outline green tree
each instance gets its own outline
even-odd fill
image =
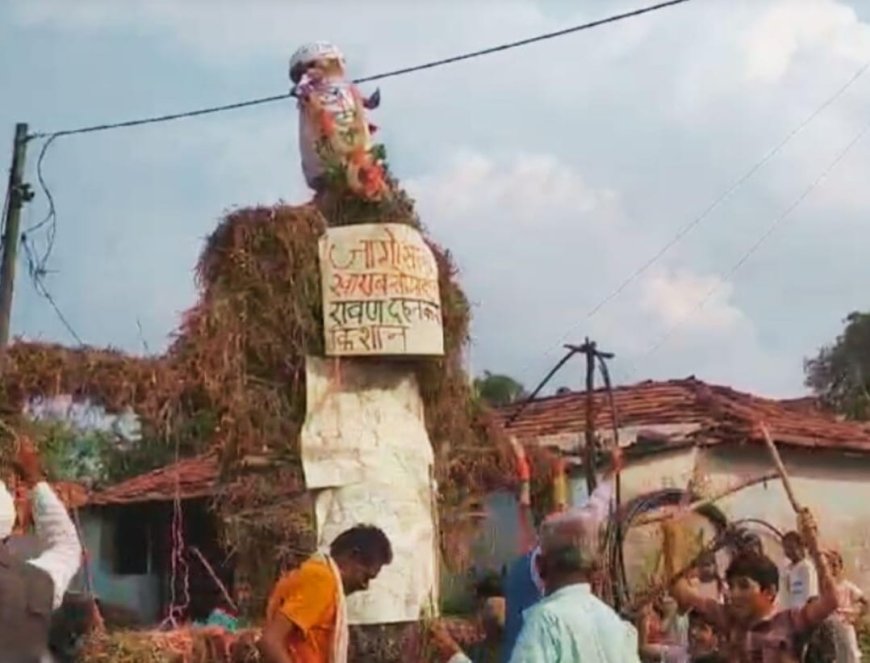
[[[832,344],[822,347],[816,357],[805,361],[805,382],[823,402],[826,406],[850,419],[857,420],[870,420],[870,313],[853,312],[846,317],[844,330]]]
[[[488,371],[484,371],[484,375],[474,380],[475,390],[479,398],[492,407],[502,407],[516,402],[526,397],[526,393],[523,385],[509,376],[501,374],[494,374]]]
[[[104,458],[112,446],[111,435],[103,431],[79,429],[61,420],[33,421],[33,429],[45,469],[51,479],[56,480],[100,483],[104,478],[105,467]]]
[[[64,417],[52,416],[31,419],[29,431],[39,448],[45,470],[50,480],[82,482],[95,487],[103,487],[169,464],[175,461],[175,450],[171,444],[160,440],[155,441],[138,435],[131,437],[123,432],[117,422],[106,428],[95,428]],[[178,450],[184,455],[191,452],[185,447]]]

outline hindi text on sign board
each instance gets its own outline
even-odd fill
[[[323,293],[326,354],[331,356],[354,355],[443,355],[443,330],[437,264],[431,251],[417,231],[409,226],[398,224],[367,224],[328,229],[320,243],[320,256]]]

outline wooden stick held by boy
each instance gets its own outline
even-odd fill
[[[730,592],[730,601],[725,605],[699,594],[682,578],[672,584],[671,593],[684,608],[690,608],[702,614],[723,636],[723,652],[730,661],[753,661],[768,662],[799,659],[801,646],[806,636],[829,617],[837,608],[837,592],[819,545],[817,525],[810,511],[800,506],[781,460],[765,428],[760,423],[756,428],[767,444],[793,507],[797,513],[797,528],[818,569],[820,592],[818,599],[798,609],[777,611],[775,607],[779,586],[779,571],[776,564],[763,554],[749,551],[737,554],[731,561],[726,574]],[[663,525],[665,563],[666,572],[672,577],[675,566],[676,541],[679,533],[675,522],[669,521]]]
[[[796,514],[800,514],[803,510],[803,508],[798,501],[786,469],[785,468],[775,444],[772,439],[768,429],[765,424],[761,423],[757,427],[764,440],[783,485],[790,503]]]

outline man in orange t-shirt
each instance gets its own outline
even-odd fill
[[[358,525],[340,534],[332,543],[329,555],[316,554],[303,563],[300,567],[285,574],[277,583],[268,602],[266,623],[260,643],[260,649],[266,663],[347,663],[347,625],[344,601],[345,596],[367,589],[370,581],[378,575],[382,567],[392,561],[392,547],[385,534],[378,528],[366,525]]]

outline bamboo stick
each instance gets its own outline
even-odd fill
[[[759,427],[763,435],[767,447],[792,507],[797,514],[802,513],[802,507],[798,501],[789,477],[774,442],[771,437],[766,425],[762,424]]]

